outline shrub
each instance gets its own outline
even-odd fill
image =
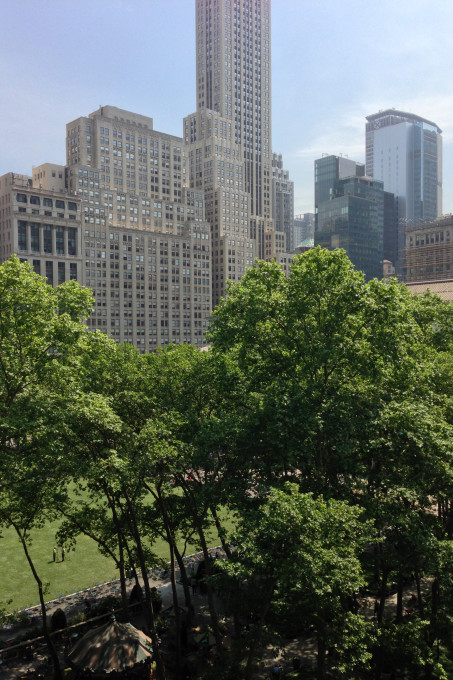
[[[89,619],[109,613],[121,608],[121,598],[113,596],[108,596],[90,607],[90,609],[86,611],[86,618]]]
[[[52,614],[51,619],[51,628],[52,632],[54,631],[61,630],[67,627],[67,623],[66,616],[65,612],[60,608]]]

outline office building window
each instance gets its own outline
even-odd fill
[[[31,224],[30,227],[30,234],[31,240],[30,238],[31,246],[31,251],[35,252],[39,252],[40,251],[39,240],[39,226],[36,224]]]
[[[77,231],[76,228],[68,228],[68,254],[71,255],[76,255],[76,235]]]
[[[64,229],[60,227],[57,227],[56,232],[56,250],[57,254],[64,254]]]
[[[53,262],[51,261],[46,261],[45,266],[45,267],[47,282],[49,285],[53,285],[54,281],[53,272]]]
[[[49,225],[45,225],[43,231],[43,249],[45,253],[52,253],[52,230],[50,226]]]
[[[65,281],[65,262],[58,262],[58,284],[64,283]]]
[[[26,235],[27,227],[27,223],[24,221],[18,221],[18,247],[20,251],[27,251],[27,233]]]

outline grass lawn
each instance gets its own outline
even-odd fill
[[[57,562],[53,563],[53,548],[55,544],[55,533],[59,524],[54,522],[34,532],[30,553],[43,583],[49,584],[46,594],[46,600],[50,600],[61,594],[66,594],[117,578],[119,575],[112,560],[104,557],[100,554],[94,541],[84,536],[80,536],[74,551],[66,552],[65,561],[61,562],[61,550],[58,550]],[[5,529],[0,538],[0,606],[8,611],[15,611],[21,608],[38,604],[39,600],[37,587],[20,543],[13,529]],[[165,560],[169,559],[167,544],[163,540],[154,545],[154,552]],[[217,536],[213,532],[211,545],[220,544]],[[189,549],[189,554],[199,549],[193,544]],[[11,599],[11,604],[5,605]],[[228,520],[225,524],[229,528]]]

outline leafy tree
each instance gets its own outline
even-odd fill
[[[145,491],[139,477],[127,462],[134,437],[144,419],[150,413],[151,403],[143,386],[142,373],[142,360],[136,349],[118,345],[98,332],[85,337],[83,360],[80,368],[78,388],[66,412],[67,436],[66,444],[70,453],[69,459],[76,492],[86,497],[82,504],[68,494],[64,510],[66,521],[64,531],[69,532],[68,519],[72,527],[90,534],[104,552],[111,552],[120,569],[120,576],[123,582],[123,600],[125,595],[124,572],[126,553],[129,564],[139,567],[144,582],[145,600],[145,616],[154,647],[158,674],[161,680],[165,679],[165,669],[158,645],[157,629],[148,574],[149,565],[158,561],[151,549],[153,537],[143,523]],[[97,519],[97,531],[80,523],[82,509],[84,516],[94,506]],[[114,527],[116,548],[102,529],[108,529],[109,525]]]
[[[216,310],[210,332],[214,352],[229,352],[237,361],[249,392],[259,395],[254,414],[249,420],[247,462],[260,473],[277,478],[283,473],[294,470],[307,488],[337,494],[342,486],[345,494],[349,492],[349,482],[358,472],[358,446],[366,437],[367,429],[384,391],[388,366],[401,362],[401,343],[398,338],[411,333],[411,323],[402,312],[408,294],[394,283],[364,282],[363,274],[355,270],[343,251],[328,252],[318,248],[296,259],[288,278],[277,264],[260,262],[254,269],[248,271],[242,282],[229,288],[228,297]]]
[[[431,558],[438,553],[439,540],[453,533],[451,473],[452,404],[451,393],[453,308],[432,296],[416,297],[394,281],[364,281],[342,251],[324,251],[317,248],[296,259],[288,278],[275,263],[260,263],[228,291],[228,296],[216,309],[210,332],[214,353],[237,363],[237,375],[254,408],[250,414],[243,410],[235,434],[236,453],[248,483],[258,483],[252,497],[259,505],[262,487],[279,486],[288,477],[299,483],[301,489],[362,506],[382,537],[375,547],[374,573],[382,588],[379,621],[381,625],[387,581],[394,577],[398,583],[397,619],[402,622],[402,590],[404,578],[414,572],[419,593],[421,575],[437,573]],[[438,506],[439,522],[432,512],[433,503]],[[433,604],[439,600],[434,588]],[[425,604],[419,596],[421,611]]]
[[[65,455],[61,435],[64,424],[63,413],[70,394],[70,387],[78,361],[79,342],[86,330],[81,321],[90,313],[92,294],[73,282],[54,289],[15,256],[0,266],[0,524],[14,527],[37,585],[41,604],[44,632],[54,664],[55,677],[60,677],[58,658],[48,631],[43,586],[30,552],[33,531],[41,526],[53,514],[65,482]]]
[[[371,657],[366,648],[366,627],[363,620],[348,613],[345,603],[365,583],[359,556],[366,545],[374,536],[371,526],[360,519],[360,510],[340,501],[325,502],[322,498],[315,499],[311,494],[300,494],[296,484],[285,483],[284,490],[271,489],[267,501],[259,508],[242,517],[235,541],[237,548],[233,561],[225,567],[242,586],[247,595],[247,601],[255,603],[252,609],[255,624],[249,645],[245,674],[246,679],[251,677],[255,658],[272,608],[283,610],[287,608],[297,611],[302,621],[314,625],[318,646],[317,668],[320,680],[326,677],[326,653],[329,646],[335,644],[341,659],[353,646],[347,642],[353,630],[356,660],[352,665],[349,654],[349,677],[353,677],[354,669],[363,665]]]

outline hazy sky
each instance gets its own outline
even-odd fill
[[[453,212],[453,1],[447,0],[309,0],[272,0],[273,151],[283,154],[284,164],[295,184],[295,212],[313,212],[313,162],[324,153],[345,154],[354,160],[364,161],[365,116],[390,107],[414,113],[434,121],[444,130],[444,213]],[[155,129],[182,136],[182,118],[195,110],[195,51],[194,0],[20,0],[0,0],[0,67],[2,75],[0,90],[0,175],[9,171],[30,174],[32,166],[46,162],[65,163],[65,124],[104,105],[112,105],[153,117]]]

